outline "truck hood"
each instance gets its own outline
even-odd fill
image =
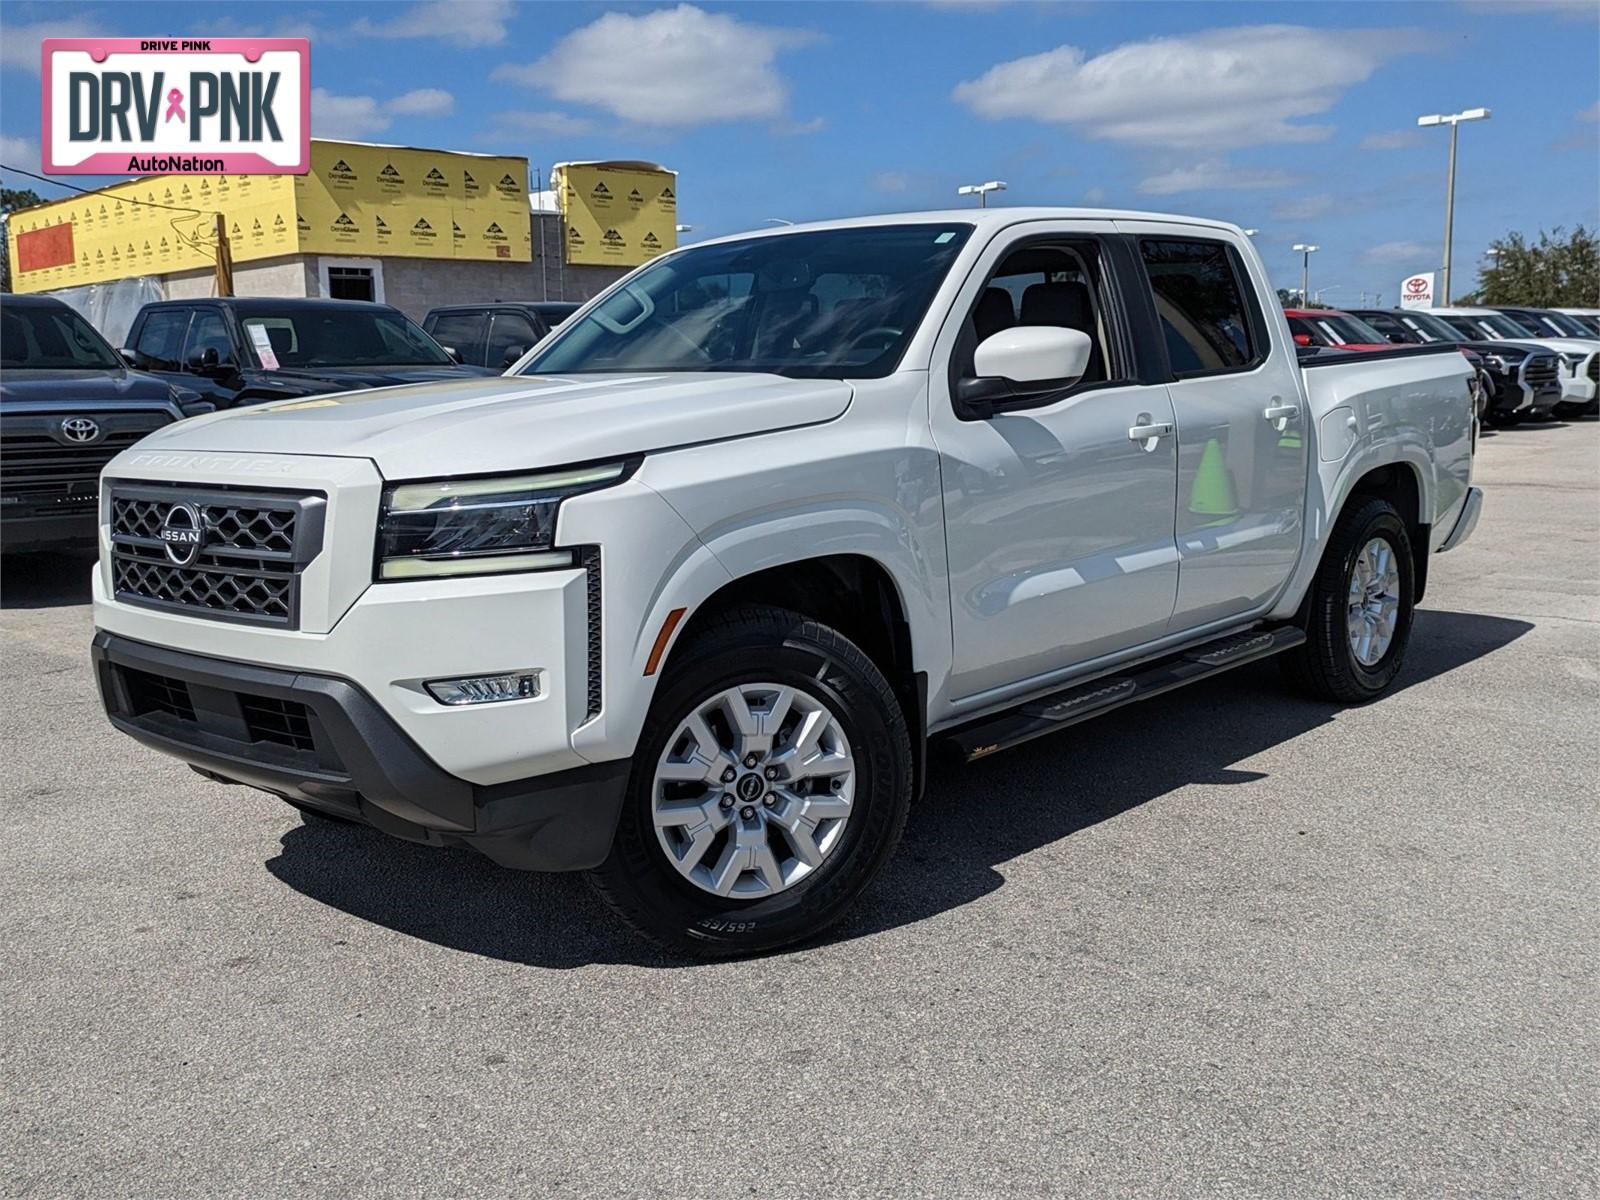
[[[616,457],[698,443],[742,437],[831,420],[845,412],[854,393],[848,384],[835,380],[795,380],[768,374],[690,373],[567,376],[497,376],[313,397],[233,409],[183,422],[146,439],[140,448],[264,454],[276,453],[369,458],[390,479],[515,471]]]
[[[92,409],[115,405],[172,404],[173,392],[166,382],[152,375],[124,369],[55,369],[45,370],[16,368],[6,370],[0,381],[0,404],[9,409],[25,407],[84,407]]]
[[[1600,348],[1600,341],[1573,338],[1543,337],[1514,339],[1513,344],[1535,346],[1560,353],[1575,353],[1585,355],[1593,353]]]

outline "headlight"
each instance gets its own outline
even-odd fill
[[[379,581],[552,569],[573,564],[572,552],[553,547],[559,503],[571,496],[613,485],[632,472],[637,459],[535,474],[401,483],[385,487],[380,515],[377,552]]]

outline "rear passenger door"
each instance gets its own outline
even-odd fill
[[[950,693],[955,704],[978,704],[1036,688],[1076,665],[1162,637],[1172,614],[1178,580],[1173,507],[1177,470],[1173,415],[1160,361],[1150,358],[1154,322],[1146,317],[1139,335],[1124,302],[1128,286],[1140,282],[1131,250],[1109,222],[1037,222],[1008,229],[985,249],[937,340],[929,388],[931,429],[941,457],[954,656]],[[1088,332],[1094,347],[1087,375],[1078,384],[1022,410],[981,417],[964,410],[955,395],[979,341],[1014,325],[1056,325]]]
[[[1258,614],[1271,604],[1286,583],[1301,550],[1307,477],[1306,423],[1298,364],[1288,345],[1273,346],[1282,326],[1270,323],[1258,297],[1274,293],[1252,254],[1248,260],[1221,232],[1196,226],[1120,221],[1117,226],[1133,234],[1154,301],[1170,372],[1169,388],[1177,425],[1176,538],[1179,561],[1177,600],[1170,628],[1175,633]]]

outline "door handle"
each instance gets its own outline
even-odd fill
[[[1271,423],[1276,431],[1283,432],[1289,421],[1297,419],[1300,414],[1300,407],[1294,404],[1280,405],[1275,404],[1267,407],[1263,410],[1263,417]]]
[[[1174,431],[1174,424],[1170,422],[1153,422],[1149,413],[1142,413],[1136,418],[1137,423],[1128,429],[1128,439],[1139,444],[1142,449],[1149,452],[1156,448],[1160,439],[1172,435]]]

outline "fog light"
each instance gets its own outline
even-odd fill
[[[445,705],[459,706],[538,697],[540,693],[537,673],[502,674],[429,681],[423,685],[434,699]]]

